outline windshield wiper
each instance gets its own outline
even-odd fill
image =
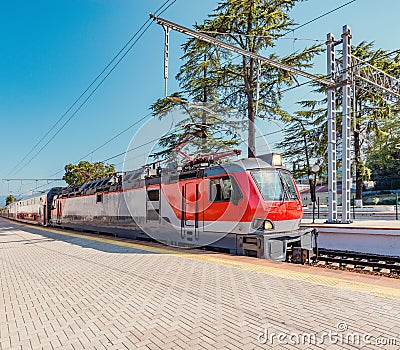
[[[283,190],[283,195],[281,199],[281,205],[283,205],[285,201],[285,196],[287,200],[288,199],[290,198],[289,193],[288,187],[285,181],[282,177],[280,173],[279,172],[279,176]]]

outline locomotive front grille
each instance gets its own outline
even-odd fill
[[[238,237],[238,244],[237,246],[238,254],[247,256],[254,257],[262,258],[264,254],[264,242],[263,237],[259,235],[255,236],[246,235],[242,235]]]

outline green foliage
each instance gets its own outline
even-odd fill
[[[321,147],[321,145],[326,144],[326,110],[318,105],[316,101],[303,101],[298,104],[308,109],[295,112],[293,117],[288,116],[283,119],[285,124],[284,133],[284,139],[275,145],[283,151],[283,155],[285,159],[293,163],[293,170],[294,176],[298,178],[305,176],[309,177],[312,173],[310,168],[317,163],[320,167],[320,172],[326,172],[326,165],[324,161],[327,151],[326,147]]]
[[[181,97],[181,93],[177,92],[175,92],[169,96],[164,98],[159,99],[151,105],[150,109],[152,110],[152,115],[160,119],[164,117],[170,113],[176,106],[181,107],[186,101]]]
[[[183,63],[177,76],[182,92],[175,96],[187,95],[189,99],[195,102],[210,103],[216,103],[226,106],[231,106],[247,117],[249,156],[255,156],[255,131],[257,78],[258,63],[254,58],[239,57],[233,52],[225,50],[192,38],[183,45]],[[195,29],[228,43],[257,54],[264,55],[268,51],[268,58],[302,69],[311,67],[311,59],[322,51],[321,46],[313,46],[281,58],[271,52],[277,39],[289,30],[294,24],[289,15],[290,11],[298,1],[294,0],[245,0],[241,1],[223,0],[209,17],[203,23],[195,25]],[[278,118],[285,114],[280,105],[282,87],[290,85],[296,82],[296,77],[292,74],[262,63],[260,78],[260,92],[258,104],[258,114],[269,117]],[[162,116],[170,110],[172,101],[165,99],[160,99],[151,106],[155,115]]]
[[[385,151],[385,146],[393,150],[393,144],[389,146],[389,137],[395,143],[394,135],[399,135],[399,130],[394,128],[398,124],[399,104],[385,99],[382,93],[365,90],[362,86],[356,85],[356,109],[352,119],[357,122],[352,127],[356,130],[354,134],[354,148],[357,176],[358,180],[368,180],[378,168],[383,169],[390,167],[389,172],[393,172],[396,152]],[[298,125],[295,118],[286,120],[287,129],[284,130],[285,135],[284,140],[277,145],[284,150],[284,155],[297,164],[299,175],[306,174],[308,166],[304,160],[307,156],[326,168],[327,152],[327,115],[326,106],[327,100],[325,96],[320,99],[299,102],[301,109],[295,113],[296,118],[301,117],[305,119],[306,134]],[[352,54],[395,77],[400,77],[400,50],[390,51],[375,49],[373,43],[362,42],[358,45],[352,47]],[[325,87],[314,82],[315,94],[325,94]],[[337,113],[338,143],[340,145],[341,121],[341,113]],[[341,89],[337,89],[337,109],[340,110],[342,98]],[[362,189],[362,181],[356,181],[357,186],[360,194]],[[307,154],[305,148],[305,139],[307,143]]]
[[[236,116],[231,114],[231,109],[222,107],[217,105],[210,105],[204,106],[200,104],[195,104],[183,102],[179,102],[168,98],[158,100],[153,106],[154,115],[162,117],[168,111],[174,110],[174,112],[180,111],[187,117],[177,123],[174,130],[160,138],[158,146],[161,150],[152,154],[153,158],[160,159],[179,160],[177,156],[177,145],[188,141],[183,150],[186,154],[193,156],[210,153],[214,153],[229,149],[238,144],[238,133],[243,125],[238,122]]]
[[[98,162],[91,163],[87,161],[82,161],[77,164],[67,164],[65,167],[65,173],[63,179],[68,185],[72,187],[76,187],[80,186],[84,183],[89,181],[104,178],[113,175],[115,171],[114,165],[110,164],[110,165]]]
[[[12,203],[17,201],[17,200],[14,196],[10,194],[11,195],[7,196],[6,201],[6,206]]]
[[[400,122],[397,116],[380,127],[380,132],[375,135],[370,142],[366,152],[368,157],[367,165],[371,170],[373,180],[377,181],[381,181],[393,178],[400,178]]]
[[[275,45],[275,41],[294,24],[290,18],[289,13],[298,1],[292,0],[283,1],[273,0],[252,0],[238,1],[227,0],[220,2],[215,12],[202,24],[202,29],[219,39],[254,53],[263,54],[266,50],[270,51]],[[226,60],[220,60],[220,66],[217,90],[219,102],[225,105],[235,106],[240,112],[247,116],[249,123],[248,134],[249,156],[253,156],[255,152],[254,129],[257,81],[257,62],[252,58],[242,57],[238,59],[234,52],[225,52]],[[260,83],[260,95],[258,107],[259,114],[270,115],[275,119],[281,110],[280,106],[281,92],[282,87],[293,84],[296,80],[294,75],[285,71],[263,64],[261,68]],[[275,53],[270,53],[266,56],[273,60],[278,60],[290,66],[294,66],[301,69],[310,67],[312,58],[322,50],[319,46],[312,46],[302,51],[293,53],[285,57],[279,58]]]

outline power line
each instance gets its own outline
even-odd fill
[[[108,161],[126,154],[138,149],[144,146],[151,144],[151,143],[156,141],[160,139],[158,138],[157,138],[137,146],[133,148],[110,157],[101,161],[99,161],[103,163]],[[52,183],[53,183],[60,180],[56,179],[52,181],[51,181],[48,183],[37,187],[36,189],[38,189],[47,186]],[[24,194],[28,193],[29,192],[25,192]]]
[[[159,138],[155,138],[155,139],[149,141],[135,147],[128,150],[112,156],[100,161],[104,163],[110,160],[114,159],[141,148],[154,142],[158,140],[159,140]],[[282,131],[280,130],[268,133],[255,137],[258,138],[268,136],[279,133]],[[53,180],[43,185],[36,187],[36,189],[42,188],[49,185],[50,184],[61,180],[57,179],[51,179]],[[139,155],[136,157],[142,156],[147,154],[148,153],[143,153]],[[116,164],[117,165],[123,164],[125,162],[121,162]],[[132,127],[132,125],[126,129],[124,130],[126,130]],[[142,120],[146,117],[149,115],[147,115],[140,120]],[[24,194],[28,193],[29,192],[25,192]],[[58,174],[60,171],[59,172],[54,174]],[[135,123],[137,124],[139,121]]]
[[[72,104],[61,116],[51,127],[33,147],[22,159],[10,172],[11,174],[37,147],[51,132],[61,121],[73,108],[79,101],[90,89],[98,80],[111,65],[123,51],[132,41],[136,36],[143,28],[149,20],[147,20],[139,29],[128,41],[119,51],[105,67],[88,86],[75,100]]]
[[[106,162],[113,159],[121,156],[131,152],[138,149],[142,147],[150,144],[160,139],[158,138],[152,140],[140,145],[128,150],[113,156],[103,160],[100,162]]]
[[[269,136],[280,133],[282,133],[282,130],[279,130],[272,132],[261,135],[256,137],[256,139],[259,138]]]
[[[352,3],[356,1],[357,0],[352,0],[348,2],[313,19],[305,23],[294,28],[289,30],[281,36],[267,35],[257,35],[241,33],[233,33],[213,31],[201,31],[199,32],[206,33],[224,35],[242,36],[246,37],[269,38],[281,39],[294,40],[300,40],[320,42],[325,42],[325,40],[308,38],[284,38],[287,34],[291,33],[326,16]]]
[[[12,169],[10,173],[13,173],[14,169],[16,169],[15,174],[19,172],[32,162],[41,152],[63,129],[69,122],[80,110],[94,94],[103,83],[130,51],[145,33],[152,24],[150,17],[145,22],[132,37],[97,76],[78,98],[74,102],[68,109],[39,141],[35,145],[21,161]],[[66,121],[57,131],[22,167],[18,169],[18,167],[38,146],[51,132],[60,122],[74,107],[81,99],[108,69],[127,47],[128,48],[112,67],[105,76],[96,86],[86,98]],[[165,8],[164,7],[172,0],[166,0],[160,8],[155,11],[157,12],[161,10],[160,15],[176,2],[175,0]]]
[[[62,126],[50,140],[27,162],[18,172],[28,165],[44,148],[50,143],[65,126],[76,114],[81,108],[100,86],[126,55],[130,51],[133,46],[141,37],[147,30],[149,26],[147,26],[144,31],[128,50],[116,64],[106,76],[96,87],[89,96],[78,108],[74,113]],[[43,139],[50,133],[59,122],[75,105],[79,100],[94,84],[118,56],[129,44],[138,33],[145,27],[148,20],[142,26],[138,31],[118,53],[113,59],[81,95],[74,103],[66,113],[53,126],[31,151],[28,154],[16,167],[20,164],[26,159]],[[287,32],[284,37],[287,33],[292,32],[313,22],[327,15],[356,1],[357,0],[353,0],[336,8],[310,21]],[[120,133],[114,137],[85,156],[83,158],[91,154],[104,146],[120,135]],[[307,82],[281,91],[281,92],[285,92],[297,88],[311,82]],[[115,158],[121,155],[127,153],[125,152],[116,156],[106,159],[105,161]],[[156,12],[165,6],[170,0],[167,0]],[[161,13],[168,9],[176,0],[168,5]],[[307,40],[315,40],[313,39],[304,39]]]
[[[149,117],[153,113],[148,113],[148,114],[144,116],[140,119],[123,130],[116,135],[111,138],[105,142],[101,145],[96,148],[92,151],[88,153],[84,156],[80,158],[77,162],[81,161],[82,160],[92,154],[105,146],[123,134],[141,122]]]
[[[259,35],[255,34],[235,33],[224,32],[214,31],[198,31],[201,33],[210,34],[214,34],[230,36],[240,36],[253,38],[252,37],[258,38],[275,39],[295,40],[304,41],[326,42],[325,41],[325,40],[310,38],[302,38],[298,37],[294,38],[286,38],[280,37],[276,35]]]
[[[287,35],[287,34],[299,29],[320,19],[342,8],[350,4],[355,2],[357,0],[352,0],[338,7],[323,14],[307,22],[292,29],[287,31],[287,32],[280,37],[282,38]]]
[[[115,135],[105,142],[90,152],[83,156],[78,160],[73,163],[77,163],[90,155],[94,153],[108,144],[138,124],[150,116],[153,113],[148,113],[137,121]],[[52,177],[57,175],[63,172],[65,170],[63,169],[60,170],[50,175]],[[25,184],[25,185],[34,184],[32,183],[27,183],[29,184]]]

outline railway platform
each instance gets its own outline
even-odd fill
[[[95,235],[25,225],[0,219],[0,349],[236,349],[400,349],[400,280],[315,267],[274,262],[248,257],[240,257],[200,250],[180,250],[148,242],[130,241]]]
[[[400,257],[400,220],[357,220],[348,224],[331,224],[325,223],[326,219],[316,219],[314,224],[311,219],[306,218],[302,220],[302,227],[312,227],[317,229],[319,233],[318,241],[321,248],[333,250],[351,251],[370,254],[374,254],[388,256],[395,256]]]

